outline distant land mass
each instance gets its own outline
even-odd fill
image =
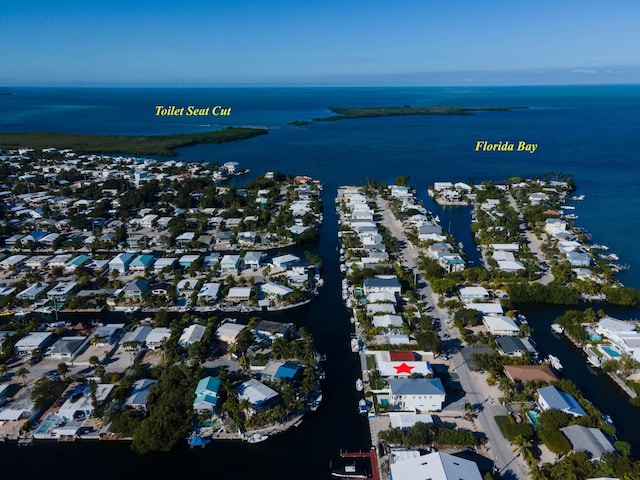
[[[176,149],[201,143],[211,143],[216,144],[225,143],[247,139],[269,133],[266,129],[229,127],[222,130],[196,133],[149,136],[130,136],[79,134],[48,132],[0,133],[0,148],[7,149],[15,149],[23,147],[38,149],[47,148],[70,149],[78,153],[124,153],[134,155],[153,155],[170,157],[177,155]]]
[[[477,111],[498,111],[502,112],[528,108],[529,107],[515,106],[481,107],[436,107],[385,106],[381,107],[350,108],[348,107],[330,107],[331,111],[338,115],[326,117],[314,118],[314,121],[334,121],[346,119],[369,118],[391,116],[401,116],[448,115],[470,115]]]

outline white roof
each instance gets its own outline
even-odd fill
[[[474,462],[451,455],[439,452],[435,452],[426,455],[405,460],[391,465],[391,475],[394,480],[457,480],[461,479],[468,480],[483,480],[478,467]]]
[[[231,288],[230,288],[228,293],[228,297],[233,298],[242,298],[249,297],[251,293],[251,287],[233,287]]]
[[[16,343],[15,346],[16,349],[30,349],[39,348],[42,343],[46,341],[52,336],[52,332],[30,332]]]
[[[173,257],[163,257],[158,259],[157,259],[154,265],[154,269],[156,270],[160,270],[166,267],[171,266],[177,261],[177,258]]]
[[[262,292],[268,295],[284,296],[289,294],[294,291],[289,287],[271,282],[269,282],[260,286]]]
[[[509,317],[501,315],[490,315],[483,317],[483,322],[490,331],[504,331],[519,332],[519,328],[515,321]]]
[[[377,366],[381,376],[384,377],[407,376],[414,373],[426,376],[433,376],[433,371],[428,362],[422,361],[387,361],[377,360]],[[409,373],[405,370],[410,370],[410,373]]]
[[[486,315],[501,315],[503,312],[502,305],[495,303],[468,303],[464,306],[469,309],[473,309],[481,312]]]
[[[241,324],[231,323],[228,322],[221,325],[216,331],[216,335],[220,338],[224,338],[235,339],[236,337],[246,326]]]
[[[489,294],[487,290],[483,287],[462,287],[459,291],[461,296],[480,296],[487,297]]]
[[[431,415],[427,414],[421,414],[406,412],[390,412],[389,416],[392,428],[405,428],[414,426],[417,422],[428,423],[433,423],[433,419]]]
[[[384,291],[380,292],[369,293],[367,296],[367,303],[374,303],[378,302],[383,303],[391,303],[396,304],[396,298],[394,293],[388,291]]]
[[[498,267],[500,270],[507,271],[524,270],[525,268],[524,266],[521,262],[517,261],[498,261]]]
[[[168,339],[171,335],[170,329],[163,327],[158,327],[152,329],[149,333],[146,338],[146,344],[160,344],[164,339]]]
[[[217,297],[220,287],[220,283],[204,283],[197,295],[199,297]]]
[[[401,316],[395,315],[390,315],[382,315],[374,316],[372,323],[375,327],[384,327],[382,328],[391,327],[400,327],[404,324]]]
[[[279,394],[274,390],[255,379],[251,379],[238,386],[238,395],[240,400],[248,400],[252,406],[257,406],[272,398],[276,397]]]
[[[206,329],[204,326],[197,324],[193,324],[183,330],[183,332],[179,340],[179,344],[190,345],[201,341],[204,335]]]

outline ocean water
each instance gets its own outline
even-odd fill
[[[46,131],[147,135],[201,131],[228,126],[256,126],[269,128],[269,135],[225,145],[198,145],[179,150],[178,160],[237,161],[251,170],[250,178],[271,170],[316,176],[324,183],[325,221],[316,250],[324,257],[326,284],[318,300],[303,310],[282,314],[276,318],[307,326],[316,337],[320,350],[328,354],[324,405],[297,429],[258,445],[214,444],[201,451],[181,450],[170,455],[136,457],[121,446],[36,446],[33,450],[4,446],[22,467],[37,454],[47,463],[62,460],[95,473],[95,466],[115,457],[122,460],[114,469],[96,472],[96,478],[130,478],[207,473],[227,478],[328,478],[329,461],[336,460],[339,448],[369,448],[367,422],[356,413],[357,401],[354,386],[358,365],[349,352],[349,314],[341,303],[336,248],[337,221],[332,207],[337,185],[363,182],[369,179],[391,183],[398,175],[411,175],[410,182],[428,207],[439,214],[444,228],[450,228],[473,260],[476,253],[469,230],[469,208],[441,208],[431,202],[425,189],[435,181],[498,181],[515,176],[528,177],[553,172],[571,173],[586,201],[574,203],[579,225],[591,231],[594,242],[607,244],[632,269],[619,277],[624,284],[640,288],[640,260],[636,252],[640,239],[638,187],[640,183],[640,154],[636,145],[640,124],[640,86],[399,88],[183,89],[108,89],[0,88],[0,131]],[[533,335],[543,354],[557,353],[566,367],[564,375],[574,380],[603,412],[612,414],[622,439],[632,442],[636,453],[640,447],[635,433],[640,427],[640,411],[632,409],[610,380],[588,372],[580,353],[548,333],[548,325],[561,309],[531,307],[525,312],[537,332]],[[529,108],[503,112],[481,112],[467,116],[392,117],[315,123],[304,126],[291,126],[288,122],[330,115],[329,107],[400,106],[521,106]],[[155,105],[232,107],[229,117],[171,118],[155,116]],[[476,142],[481,140],[538,143],[537,152],[475,152]],[[638,310],[618,308],[610,312],[620,318],[638,318]]]

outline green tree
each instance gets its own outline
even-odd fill
[[[22,378],[23,382],[23,386],[24,384],[26,387],[26,382],[27,376],[30,372],[25,366],[21,367],[17,370],[16,375],[21,378]]]

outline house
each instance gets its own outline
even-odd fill
[[[183,255],[178,261],[179,265],[183,267],[188,269],[189,268],[200,258],[200,255],[194,255]]]
[[[209,413],[216,413],[218,409],[218,395],[221,385],[221,381],[217,378],[209,376],[200,380],[195,390],[195,398],[193,401],[193,408],[195,412],[200,413],[206,412]]]
[[[150,269],[153,264],[154,256],[149,254],[142,254],[144,255],[139,255],[133,259],[128,268],[133,272],[143,272],[148,269]]]
[[[262,292],[266,297],[270,297],[283,298],[294,291],[289,287],[272,282],[268,282],[259,286]]]
[[[227,296],[227,300],[232,302],[236,302],[247,301],[250,299],[252,287],[233,287],[230,288]]]
[[[31,332],[16,342],[14,348],[17,355],[31,355],[35,349],[43,352],[45,347],[47,347],[55,338],[51,332]]]
[[[72,360],[82,352],[87,345],[90,337],[62,337],[47,350],[45,354],[48,357],[55,359],[67,359]]]
[[[416,457],[393,463],[390,467],[392,480],[423,480],[427,479],[438,480],[482,480],[482,476],[476,463],[459,457],[439,452],[434,452],[426,455]]]
[[[25,261],[25,265],[30,268],[35,269],[43,269],[47,264],[47,263],[52,257],[48,255],[37,255],[32,257]]]
[[[28,257],[25,255],[12,255],[0,261],[0,269],[7,270],[20,266]]]
[[[143,217],[140,221],[140,226],[144,228],[152,228],[154,225],[159,216],[154,214],[148,214]]]
[[[79,267],[84,265],[91,260],[91,257],[84,255],[78,255],[70,260],[65,264],[64,269],[67,272],[74,272]]]
[[[212,269],[215,265],[219,263],[220,258],[220,254],[217,252],[210,252],[204,256],[203,265],[206,268]]]
[[[121,274],[125,274],[128,272],[129,266],[135,257],[135,254],[124,252],[126,253],[120,253],[109,262],[109,271],[116,271]]]
[[[116,343],[126,324],[121,323],[119,324],[110,324],[104,325],[96,329],[90,336],[93,342],[96,337],[98,342],[102,345],[111,345]]]
[[[509,317],[501,315],[487,315],[482,318],[483,323],[491,334],[495,336],[501,335],[516,336],[519,334],[520,330],[515,320]]]
[[[130,408],[144,412],[147,410],[147,400],[149,394],[157,384],[158,380],[146,379],[141,379],[133,382],[131,393],[124,403],[124,407]]]
[[[68,295],[76,289],[78,283],[70,281],[72,282],[61,282],[47,292],[47,298],[55,302],[62,302],[66,301]]]
[[[258,337],[273,340],[278,337],[282,338],[287,336],[293,325],[292,323],[288,323],[276,322],[265,320],[260,320],[256,325],[254,331]]]
[[[501,355],[510,356],[515,356],[520,357],[528,351],[525,345],[519,338],[511,336],[502,336],[496,338],[496,342],[498,346],[499,352]]]
[[[366,309],[367,313],[371,315],[388,314],[394,315],[396,311],[394,304],[390,303],[374,303],[372,304],[367,304]]]
[[[68,398],[59,409],[58,415],[68,421],[79,421],[87,419],[92,413],[94,408],[94,401],[90,386],[85,384],[80,384],[71,393]],[[95,399],[97,404],[102,404],[107,398],[115,386],[115,384],[96,384]]]
[[[123,291],[125,298],[136,299],[141,299],[144,294],[149,290],[149,286],[150,284],[149,280],[143,279],[136,279],[129,282],[123,287]]]
[[[596,428],[590,428],[579,425],[571,425],[571,426],[560,428],[560,430],[567,438],[571,444],[573,452],[585,452],[589,456],[590,460],[594,462],[599,460],[605,452],[615,452],[615,448],[607,438],[602,431]]]
[[[173,269],[176,262],[177,262],[177,258],[173,257],[162,257],[157,259],[154,265],[154,272],[157,273],[163,271],[165,268],[171,270]]]
[[[16,295],[16,298],[20,300],[34,300],[49,287],[49,284],[45,282],[38,282],[31,285]]]
[[[489,293],[484,287],[462,287],[459,291],[460,298],[463,303],[468,303],[472,302],[476,300],[487,300],[490,298]]]
[[[263,255],[263,253],[261,252],[250,251],[245,253],[243,260],[245,267],[250,268],[256,270],[260,268]]]
[[[440,411],[445,400],[445,390],[440,378],[422,378],[416,379],[402,378],[400,379],[390,379],[389,384],[389,388],[390,402],[395,410],[401,410],[421,412],[428,411]]]
[[[578,403],[572,395],[561,391],[552,386],[547,386],[537,390],[538,394],[538,398],[537,402],[541,410],[544,411],[550,409],[557,409],[576,417],[587,415],[584,410]]]
[[[164,341],[170,338],[171,332],[168,328],[162,327],[156,327],[151,330],[146,337],[145,343],[149,349],[155,350],[162,347]]]
[[[176,295],[179,297],[190,297],[196,288],[198,283],[198,279],[182,279],[177,283],[176,288]]]
[[[498,303],[465,303],[465,308],[469,309],[473,309],[478,311],[485,315],[502,315],[503,311],[502,306]]]
[[[233,345],[237,336],[245,327],[245,325],[228,322],[223,324],[216,330],[216,334],[219,340],[228,344]]]
[[[228,274],[226,273],[238,274],[240,269],[240,255],[224,255],[220,261],[220,265],[219,266],[221,274]]]
[[[587,267],[591,265],[591,257],[586,253],[578,252],[574,251],[565,252],[567,259],[572,266],[579,267]]]
[[[255,379],[251,379],[238,386],[237,389],[238,397],[240,401],[247,400],[251,406],[254,412],[265,410],[275,405],[279,400],[279,393]]]
[[[392,351],[375,351],[375,357],[376,365],[381,376],[385,378],[392,377],[407,377],[414,374],[420,375],[424,377],[433,377],[433,370],[429,362],[416,359],[418,358],[414,352],[410,351]]]
[[[148,326],[138,326],[133,330],[126,333],[122,338],[120,343],[122,346],[127,345],[126,349],[130,348],[129,345],[135,345],[139,347],[144,344],[148,336],[152,330],[152,328]]]
[[[367,295],[367,304],[382,303],[390,303],[394,305],[398,302],[394,293],[387,291],[380,292],[374,292]]]
[[[207,328],[198,324],[193,324],[184,329],[178,341],[179,345],[183,347],[187,348],[192,345],[201,341]]]
[[[200,299],[204,302],[209,303],[216,302],[220,287],[220,284],[218,283],[209,282],[202,285],[197,295],[198,299]]]
[[[273,381],[284,380],[292,382],[299,380],[302,374],[303,367],[280,360],[270,360],[260,373],[261,379],[264,380]]]
[[[374,316],[372,322],[373,326],[383,328],[398,328],[402,327],[403,323],[402,317],[395,315],[386,314],[384,315],[378,315]]]
[[[275,270],[286,270],[289,265],[294,263],[300,261],[300,258],[295,255],[288,254],[272,258],[272,265]]]
[[[557,218],[547,218],[545,224],[545,231],[549,234],[554,236],[567,230],[567,221]]]
[[[377,277],[365,279],[363,285],[365,296],[371,293],[384,292],[388,292],[397,295],[401,295],[401,285],[397,277],[393,276],[375,276]]]

